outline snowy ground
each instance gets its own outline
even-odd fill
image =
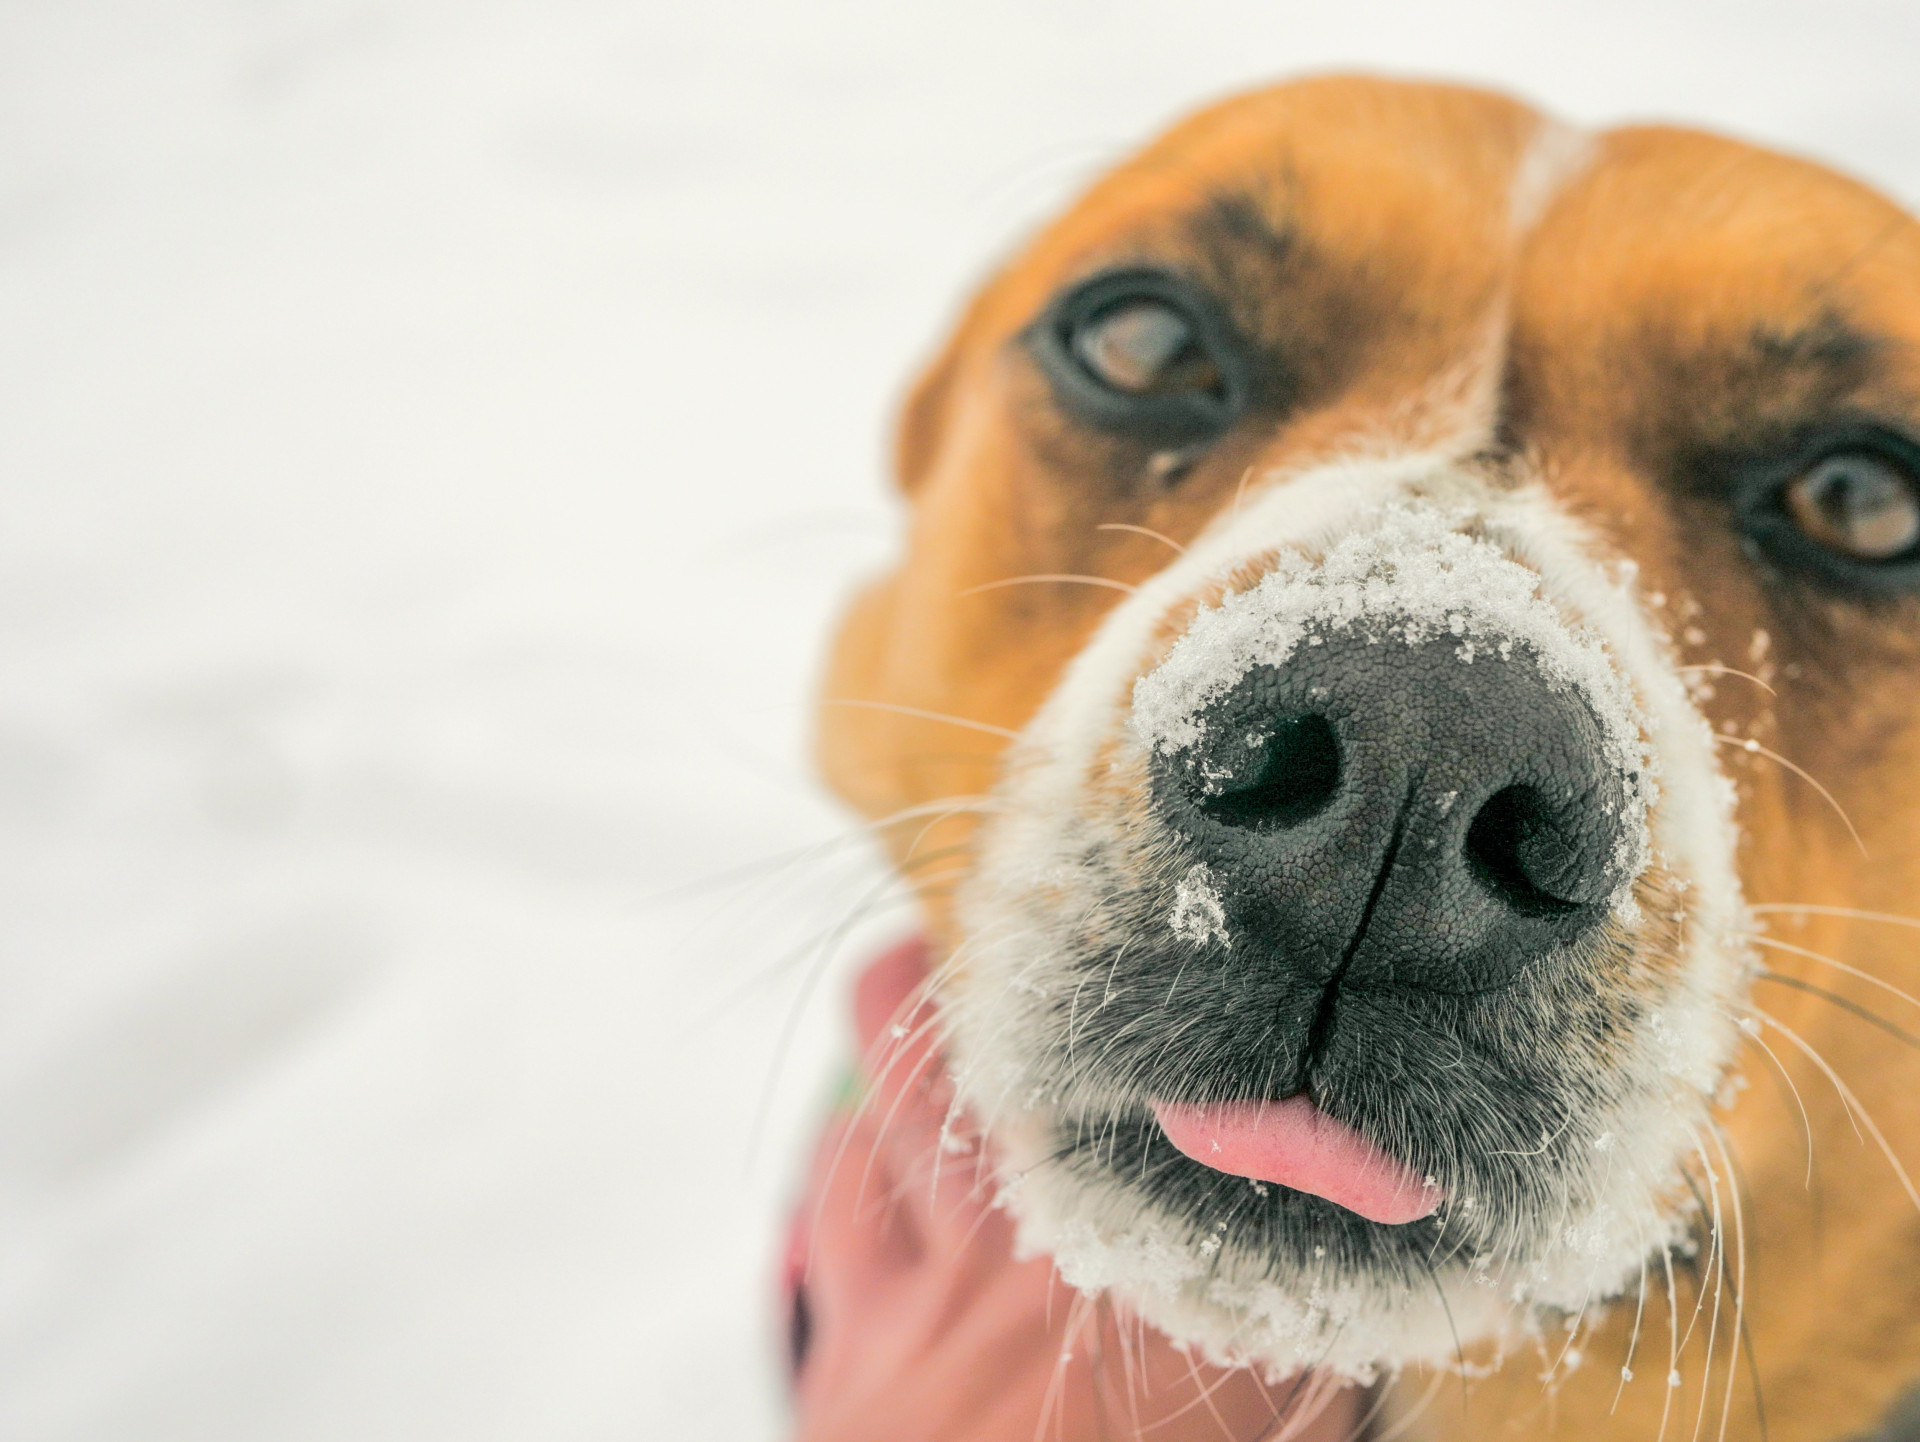
[[[795,873],[715,881],[844,827],[806,777],[804,699],[824,628],[850,580],[885,557],[897,522],[879,479],[883,413],[967,279],[1091,168],[1193,101],[1272,73],[1346,64],[1477,77],[1519,88],[1583,121],[1649,114],[1697,118],[1839,161],[1909,199],[1920,194],[1920,9],[1856,4],[1224,3],[672,4],[659,0],[10,0],[0,22],[0,1437],[25,1442],[775,1438],[781,1419],[763,1306],[777,1214],[840,1036],[833,977],[809,1006],[783,957],[875,884],[857,849]]]

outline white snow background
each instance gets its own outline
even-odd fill
[[[1920,7],[1890,3],[1067,3],[613,4],[600,0],[12,0],[0,8],[0,1438],[10,1442],[775,1438],[783,1425],[766,1285],[781,1212],[843,1038],[840,958],[810,1003],[784,956],[880,882],[864,852],[770,880],[713,880],[845,828],[807,775],[805,703],[827,625],[851,581],[887,555],[899,523],[881,480],[884,420],[906,374],[987,260],[1118,151],[1222,89],[1309,68],[1356,64],[1505,83],[1585,122],[1648,114],[1697,119],[1841,162],[1908,199],[1920,193]],[[865,926],[850,957],[909,923],[898,909]]]

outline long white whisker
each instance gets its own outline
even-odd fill
[[[1746,1243],[1744,1227],[1744,1209],[1729,1143],[1717,1124],[1709,1122],[1708,1133],[1715,1143],[1725,1169],[1735,1229],[1734,1324],[1730,1347],[1729,1369],[1718,1442],[1724,1442],[1730,1419],[1732,1400],[1740,1363],[1746,1301]]]
[[[1773,696],[1779,694],[1767,682],[1757,675],[1715,662],[1682,666],[1675,669],[1682,674],[1697,672],[1721,675],[1729,675],[1751,681]]]
[[[1916,1209],[1920,1211],[1920,1193],[1878,1126],[1839,1076],[1818,1053],[1788,1028],[1765,1012],[1755,1008],[1756,1015],[1764,1022],[1779,1031],[1798,1047],[1826,1074],[1852,1115],[1865,1125],[1880,1148]]]
[[[1713,1303],[1710,1317],[1701,1393],[1693,1438],[1697,1442],[1704,1424],[1705,1413],[1712,1394],[1712,1374],[1717,1347],[1718,1327],[1722,1308],[1726,1267],[1724,1223],[1718,1176],[1695,1132],[1695,1151],[1704,1172],[1710,1200],[1713,1248],[1707,1265],[1713,1276]]]
[[[1867,982],[1916,1007],[1920,1007],[1920,999],[1900,988],[1866,971],[1822,954],[1765,936],[1756,936],[1751,939],[1760,945],[1815,961]]]
[[[1061,1343],[1036,1424],[1033,1442],[1043,1442],[1056,1407],[1063,1406],[1067,1369],[1071,1359],[1075,1337],[1090,1299],[1086,1293],[1076,1293],[1063,1329]]]
[[[940,798],[907,806],[887,815],[854,825],[820,842],[810,843],[708,876],[684,886],[651,894],[652,901],[669,902],[744,882],[777,880],[782,874],[841,849],[852,847],[895,825],[948,808],[964,809],[973,804],[985,808],[992,804],[992,798],[984,792]]]
[[[1232,510],[1232,521],[1237,523],[1244,494],[1247,485],[1255,470],[1255,466],[1249,465],[1244,469],[1236,487]]]
[[[1754,903],[1747,908],[1756,914],[1784,913],[1825,916],[1896,925],[1920,930],[1920,919],[1904,915],[1821,904],[1803,903]]]
[[[1712,1371],[1716,1353],[1727,1271],[1727,1252],[1724,1213],[1719,1182],[1711,1161],[1702,1150],[1699,1154],[1709,1180],[1709,1190],[1713,1208],[1715,1240],[1713,1306],[1709,1329],[1701,1399],[1697,1413],[1694,1437],[1697,1442],[1711,1395]]]
[[[1447,1374],[1436,1368],[1433,1379],[1413,1408],[1369,1442],[1393,1442],[1414,1427],[1440,1391]]]
[[[1710,1199],[1707,1210],[1710,1227],[1708,1256],[1699,1273],[1698,1280],[1701,1290],[1680,1343],[1682,1351],[1686,1349],[1701,1317],[1705,1311],[1707,1301],[1706,1280],[1715,1265],[1719,1250],[1720,1232],[1715,1184],[1709,1181]],[[1711,1375],[1711,1346],[1707,1364],[1707,1374],[1702,1387],[1710,1385]]]
[[[911,860],[920,844],[935,827],[955,816],[970,812],[980,812],[990,809],[977,802],[968,802],[945,809],[932,817],[915,836],[903,855],[903,861]]]
[[[749,1134],[747,1152],[748,1166],[756,1152],[772,1108],[773,1093],[799,1025],[799,1020],[840,945],[852,931],[869,913],[870,907],[899,879],[890,874],[866,894],[842,922],[830,929],[818,946],[779,1035]]]
[[[1645,1255],[1640,1260],[1638,1296],[1628,1351],[1622,1365],[1620,1378],[1609,1414],[1613,1415],[1616,1411],[1626,1383],[1632,1376],[1632,1364],[1637,1347],[1645,1307],[1648,1279]]]
[[[1669,1421],[1674,1394],[1679,1388],[1681,1379],[1679,1368],[1679,1330],[1677,1310],[1677,1292],[1672,1264],[1671,1246],[1664,1246],[1661,1253],[1664,1268],[1669,1316],[1669,1370],[1665,1379],[1665,1392],[1659,1431],[1655,1442],[1663,1442]]]
[[[1798,1109],[1802,1127],[1807,1157],[1805,1186],[1811,1190],[1814,1165],[1813,1136],[1810,1120],[1802,1097],[1790,1074],[1772,1049],[1758,1033],[1757,1027],[1751,1030],[1742,1028],[1745,1035],[1765,1053],[1781,1077]]]
[[[853,698],[826,698],[821,701],[822,705],[874,710],[947,724],[1011,740],[1019,740],[1019,732],[1009,728],[906,705]]]
[[[1748,753],[1767,757],[1799,777],[1816,790],[1840,818],[1864,858],[1870,856],[1850,818],[1830,791],[1809,773],[1792,761],[1751,738],[1744,739],[1716,734],[1714,738],[1716,743],[1734,746]]]
[[[1168,536],[1156,530],[1137,525],[1121,523],[1103,523],[1094,528],[1100,531],[1114,531],[1127,532],[1151,538],[1164,544],[1180,555],[1185,555],[1187,548]]]
[[[1073,573],[1038,573],[1036,574],[1010,577],[970,587],[957,593],[957,597],[967,597],[991,591],[1020,585],[1058,583],[1079,584],[1114,590],[1130,594],[1136,592],[1138,588],[1130,584],[1102,577]]]

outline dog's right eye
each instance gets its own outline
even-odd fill
[[[1062,407],[1084,424],[1158,447],[1185,447],[1211,440],[1226,430],[1244,409],[1247,392],[1245,350],[1208,296],[1175,275],[1156,271],[1108,272],[1062,294],[1029,333],[1028,340]]]
[[[1084,322],[1072,333],[1071,342],[1076,358],[1099,381],[1117,392],[1135,395],[1175,393],[1186,390],[1217,392],[1220,386],[1219,372],[1194,335],[1192,325],[1178,309],[1158,299],[1125,300]]]

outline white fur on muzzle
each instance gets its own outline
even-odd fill
[[[1505,486],[1441,457],[1334,463],[1274,481],[1225,514],[1181,558],[1116,607],[1015,746],[959,910],[964,935],[940,995],[962,1099],[986,1129],[1023,1249],[1052,1256],[1071,1285],[1111,1294],[1173,1337],[1219,1362],[1258,1364],[1276,1376],[1311,1364],[1362,1379],[1413,1362],[1452,1364],[1458,1342],[1532,1333],[1549,1313],[1577,1314],[1639,1280],[1643,1261],[1682,1236],[1690,1204],[1680,1166],[1699,1148],[1738,1034],[1733,1018],[1750,974],[1749,925],[1735,872],[1731,788],[1628,560],[1609,555],[1536,484]],[[1225,935],[1207,880],[1173,858],[1144,802],[1151,759],[1193,744],[1203,708],[1256,666],[1277,666],[1330,630],[1405,643],[1456,637],[1461,664],[1524,647],[1554,685],[1576,691],[1598,721],[1609,766],[1628,779],[1608,924],[1631,952],[1635,1024],[1570,1138],[1547,1138],[1570,1156],[1556,1214],[1483,1222],[1470,1195],[1450,1197],[1440,1217],[1449,1257],[1417,1290],[1306,1251],[1285,1264],[1207,1234],[1126,1179],[1062,1165],[1060,1137],[1147,1100],[1062,1061],[1062,1013],[1100,1004],[1075,943],[1116,889],[1161,887],[1160,925],[1199,944]],[[1124,954],[1124,935],[1102,943]]]

